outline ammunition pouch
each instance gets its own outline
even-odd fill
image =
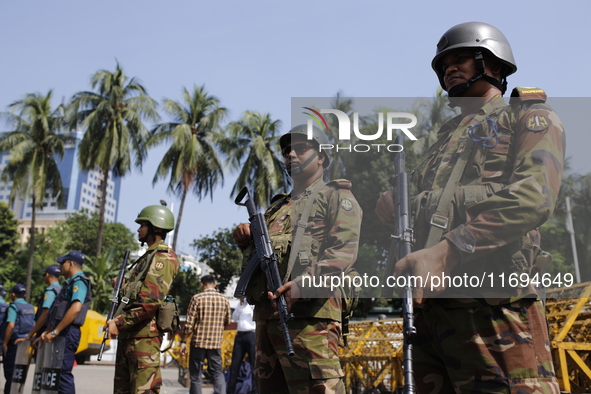
[[[175,300],[172,296],[167,296],[164,302],[160,306],[158,312],[157,321],[156,321],[158,329],[163,332],[173,332],[177,330],[180,326],[180,320],[178,308]]]

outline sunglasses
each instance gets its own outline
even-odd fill
[[[298,155],[302,155],[310,149],[314,149],[316,148],[313,144],[307,143],[299,143],[295,144],[289,145],[282,149],[282,157],[287,158],[290,154],[292,150]]]

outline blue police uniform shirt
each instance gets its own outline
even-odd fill
[[[45,292],[44,295],[44,299],[43,301],[42,308],[47,308],[47,309],[51,308],[51,307],[57,296],[55,292],[59,292],[61,287],[59,284],[59,282],[55,282],[55,283],[47,287]],[[57,289],[54,292],[53,288]]]
[[[82,271],[78,271],[73,277],[66,280],[66,282],[68,285],[67,289],[69,294],[66,294],[67,298],[72,302],[77,301],[84,303],[85,298],[88,291],[88,288],[82,279],[75,282],[73,286],[70,286],[70,283],[78,276],[84,275]]]
[[[18,312],[14,309],[16,308],[8,308],[7,313],[7,323],[11,322],[15,323],[17,318]],[[24,298],[19,298],[12,302],[15,303],[19,303],[26,304],[26,302]]]
[[[6,302],[1,296],[0,299],[0,304],[6,304]]]

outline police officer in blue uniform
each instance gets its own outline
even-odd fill
[[[47,286],[42,297],[39,299],[35,316],[35,325],[28,334],[27,337],[16,340],[17,344],[22,341],[29,339],[30,340],[37,337],[35,343],[40,340],[40,336],[45,330],[47,326],[47,318],[49,310],[60,292],[61,286],[59,282],[60,272],[60,266],[57,264],[53,264],[45,269],[43,276],[43,280]]]
[[[26,302],[24,298],[27,290],[23,284],[16,284],[11,290],[11,295],[13,302],[7,307],[5,324],[3,322],[4,336],[4,341],[2,345],[4,358],[4,374],[6,381],[4,388],[4,393],[9,394],[10,392],[17,350],[16,339],[25,337],[34,325],[34,317],[35,313],[34,306]]]
[[[42,340],[49,343],[53,341],[58,335],[65,337],[66,342],[58,392],[66,394],[75,394],[74,378],[72,372],[74,357],[80,341],[80,328],[84,323],[87,312],[89,308],[92,295],[90,280],[84,275],[82,268],[84,261],[84,257],[81,251],[71,251],[55,260],[60,264],[61,274],[66,278],[57,297],[49,311],[46,331],[41,336]]]

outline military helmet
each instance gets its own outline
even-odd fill
[[[503,78],[516,72],[517,68],[510,45],[503,33],[495,27],[485,23],[479,22],[468,22],[454,26],[444,33],[437,45],[436,54],[432,61],[432,67],[438,76],[441,85],[444,90],[447,90],[443,80],[444,74],[442,71],[440,61],[446,54],[455,49],[483,49],[500,61],[504,65],[502,73]]]
[[[142,221],[146,221],[150,223],[155,227],[165,230],[170,231],[174,229],[174,216],[172,212],[167,208],[163,206],[157,205],[152,205],[144,208],[138,215],[135,221],[136,223],[140,223]]]
[[[308,133],[308,124],[302,124],[294,127],[287,133],[282,136],[279,141],[282,149],[288,145],[291,141],[292,135],[304,135],[307,139]],[[312,126],[312,138],[319,146],[322,145],[330,144],[328,138],[324,132],[319,128],[315,126]],[[326,150],[322,150],[322,152],[325,156],[325,159],[323,163],[323,167],[326,168],[330,165],[330,158]]]

